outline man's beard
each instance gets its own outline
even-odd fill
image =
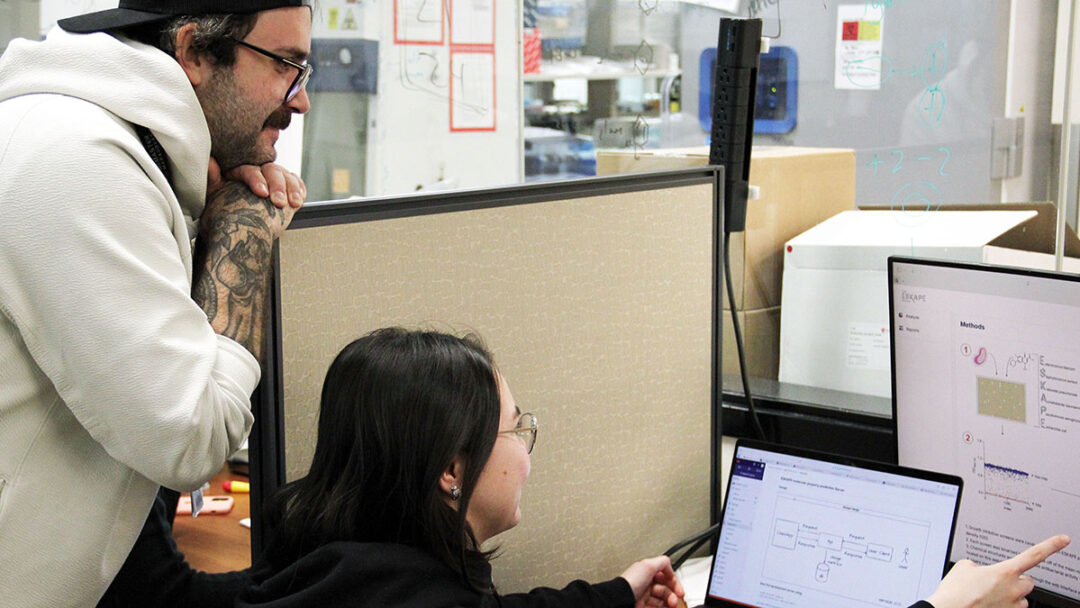
[[[282,106],[277,109],[262,123],[258,123],[257,111],[240,95],[231,66],[214,69],[213,75],[200,92],[202,104],[211,136],[212,144],[211,154],[224,171],[246,164],[260,165],[274,160],[276,154],[273,149],[262,153],[258,149],[258,138],[263,128],[271,127],[283,130],[291,123],[291,112]]]

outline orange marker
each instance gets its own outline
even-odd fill
[[[223,489],[228,492],[239,493],[250,493],[250,485],[248,482],[236,481],[224,481],[222,484]]]

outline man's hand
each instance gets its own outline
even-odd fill
[[[211,156],[208,171],[207,200],[211,199],[229,180],[245,184],[256,196],[269,199],[277,208],[284,208],[286,204],[295,209],[301,207],[306,198],[306,186],[299,176],[274,163],[268,163],[260,166],[254,165],[245,165],[232,169],[223,175],[217,161]]]
[[[268,163],[260,166],[250,165],[243,165],[230,171],[226,175],[227,179],[244,183],[257,195],[263,197],[269,197],[272,203],[279,208],[284,208],[287,204],[294,209],[301,207],[306,198],[306,187],[298,175],[286,170],[279,165],[272,163]]]

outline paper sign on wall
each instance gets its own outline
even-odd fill
[[[320,0],[314,7],[312,18],[312,37],[319,39],[350,39],[363,38],[363,18],[366,5],[355,0]]]
[[[451,50],[451,68],[450,131],[495,131],[495,56],[493,51],[468,51],[462,52]]]
[[[834,80],[836,89],[869,90],[879,90],[882,80],[883,12],[879,11],[871,13],[863,4],[838,6],[838,20],[836,38],[835,63],[835,75]]]
[[[482,45],[489,46],[494,45],[495,15],[495,5],[493,0],[450,0],[450,45]]]

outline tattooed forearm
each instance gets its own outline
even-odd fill
[[[263,358],[262,348],[271,269],[271,256],[275,227],[281,226],[283,212],[264,199],[259,199],[241,184],[229,184],[216,193],[208,203],[200,224],[200,232],[196,242],[192,297],[202,307],[215,331],[240,343],[262,362]]]
[[[201,243],[197,243],[196,247],[195,274],[192,291],[192,297],[203,309],[207,315],[208,319],[213,318],[217,315],[217,295],[216,286],[208,271],[202,268],[199,259],[199,251]]]

